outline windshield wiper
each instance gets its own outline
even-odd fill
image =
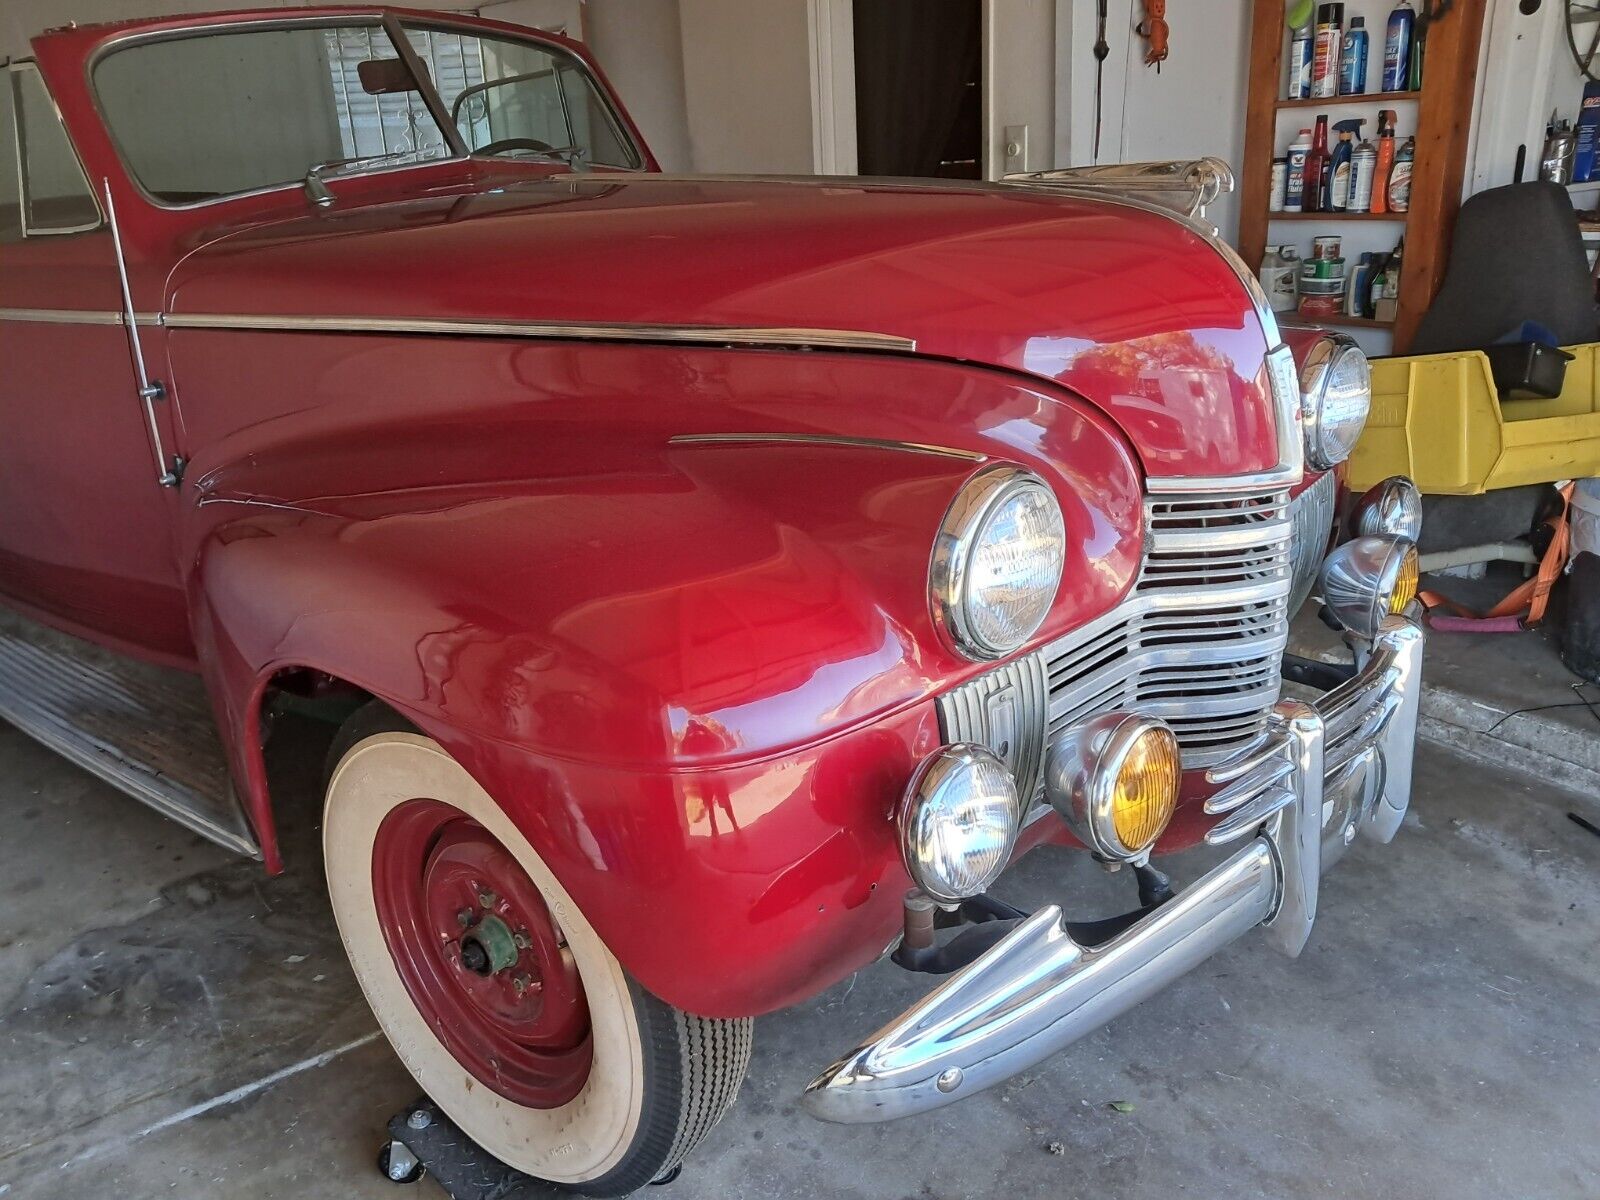
[[[329,207],[335,203],[335,198],[324,182],[325,175],[339,168],[365,163],[393,159],[415,154],[414,150],[400,150],[385,153],[327,160],[312,165],[303,179],[303,187],[308,200],[319,207]]]

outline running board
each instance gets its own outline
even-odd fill
[[[224,751],[203,684],[195,675],[142,663],[0,609],[0,718],[89,772],[204,837],[238,853],[259,859],[261,852],[234,794]]]

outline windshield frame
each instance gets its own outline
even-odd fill
[[[436,158],[400,163],[375,162],[369,166],[351,165],[330,178],[368,177],[425,170],[473,161],[493,161],[471,153],[428,72],[405,35],[406,26],[528,43],[545,53],[570,60],[605,105],[607,120],[640,165],[632,168],[606,166],[607,171],[647,171],[648,156],[600,73],[584,57],[556,40],[497,22],[477,22],[384,10],[354,9],[343,12],[320,11],[314,15],[258,17],[185,27],[135,31],[109,39],[97,47],[84,64],[85,86],[98,120],[115,153],[124,177],[146,203],[156,209],[173,212],[193,211],[269,195],[303,191],[303,178],[275,183],[198,200],[172,201],[151,193],[135,170],[113,128],[94,76],[104,59],[138,45],[236,33],[289,29],[370,26],[383,29],[418,87],[418,92],[444,138],[450,153]],[[317,164],[307,163],[308,172]]]

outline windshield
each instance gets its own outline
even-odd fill
[[[399,165],[451,157],[462,144],[469,152],[559,159],[576,167],[598,164],[637,168],[640,158],[581,63],[551,46],[508,38],[483,38],[459,29],[418,25],[403,27],[422,79],[379,21],[230,29],[136,42],[109,52],[94,68],[94,83],[107,125],[135,179],[158,201],[181,205],[296,183],[313,171]],[[446,133],[446,114],[456,127]]]

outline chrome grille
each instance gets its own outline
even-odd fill
[[[1123,708],[1159,717],[1171,725],[1181,745],[1185,769],[1206,768],[1225,761],[1262,734],[1280,691],[1280,661],[1287,639],[1291,541],[1294,529],[1287,490],[1166,496],[1146,500],[1149,548],[1139,582],[1119,606],[1044,648],[1036,657],[1042,663],[1047,698],[1045,714],[1029,714],[1051,733],[1098,713]],[[1025,660],[1007,665],[943,698],[940,705],[946,739],[990,743],[982,695],[997,686],[1026,696],[1025,678],[1035,669]],[[1043,780],[1026,755],[1012,763],[1024,795],[1037,795]]]

